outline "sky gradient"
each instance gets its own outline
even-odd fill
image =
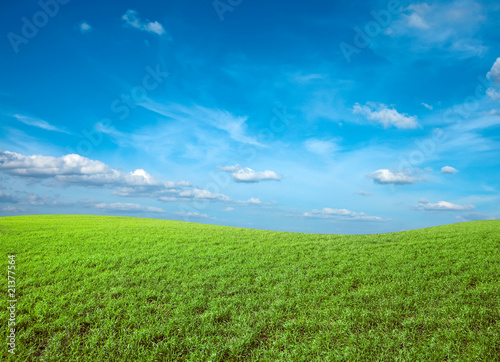
[[[243,1],[239,0],[193,1],[113,1],[103,2],[68,0],[22,1],[5,0],[0,7],[1,27],[0,138],[0,216],[31,214],[93,214],[150,217],[282,231],[352,234],[390,232],[472,220],[500,218],[500,34],[500,3],[468,0],[416,2],[400,1]]]

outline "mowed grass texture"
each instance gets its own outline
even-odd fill
[[[5,280],[0,322],[2,331],[1,359],[5,360],[84,361],[211,361],[268,360],[291,361],[446,361],[500,361],[500,221],[478,221],[398,233],[356,236],[303,234],[264,231],[161,220],[117,217],[51,215],[0,218],[1,274]],[[16,255],[17,299],[16,356],[7,352],[7,267],[9,254]]]

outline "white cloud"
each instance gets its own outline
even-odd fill
[[[81,32],[83,34],[90,32],[92,29],[91,25],[89,24],[85,21],[84,21],[79,24],[80,33]]]
[[[329,156],[339,150],[339,148],[335,140],[325,140],[313,139],[309,139],[304,142],[304,146],[309,152],[314,153],[321,156]]]
[[[450,166],[445,166],[441,168],[441,172],[447,174],[454,174],[458,172],[458,170]]]
[[[474,213],[470,213],[456,216],[457,219],[462,222],[472,221],[485,220],[496,220],[496,218],[483,213],[476,212]]]
[[[362,212],[356,212],[345,209],[340,209],[324,208],[320,210],[314,209],[309,212],[304,212],[303,216],[311,218],[333,219],[342,220],[352,220],[375,221],[383,221],[382,217],[373,216],[369,216]]]
[[[43,129],[49,131],[53,131],[58,132],[65,133],[69,134],[69,132],[58,128],[54,126],[43,120],[38,119],[22,115],[16,114],[12,116],[24,124]]]
[[[268,170],[259,172],[253,170],[249,168],[244,168],[232,173],[233,180],[237,182],[246,183],[251,183],[263,181],[270,180],[280,181],[282,179],[273,171]]]
[[[138,169],[132,172],[123,172],[113,169],[104,163],[86,158],[76,154],[72,154],[59,157],[43,156],[39,155],[27,156],[11,152],[0,150],[0,171],[14,176],[25,177],[31,180],[52,180],[59,184],[92,187],[98,186],[110,188],[114,188],[111,194],[123,197],[139,197],[156,198],[162,201],[190,200],[201,199],[216,201],[232,201],[228,196],[221,194],[215,194],[209,191],[198,188],[191,189],[191,183],[184,181],[177,182],[160,180],[155,178],[143,169]]]
[[[412,28],[423,29],[427,29],[430,27],[426,20],[423,19],[418,13],[414,12],[408,15],[402,15],[406,18],[407,24],[408,26]]]
[[[247,116],[236,116],[229,112],[224,110],[215,109],[211,109],[196,105],[188,107],[178,104],[160,104],[149,100],[140,104],[144,108],[161,115],[182,122],[180,123],[189,124],[191,128],[194,125],[202,125],[211,127],[227,133],[231,139],[238,142],[261,147],[268,147],[253,137],[247,134]]]
[[[475,35],[485,21],[484,8],[481,4],[473,0],[456,0],[451,2],[414,3],[403,9],[401,16],[391,23],[389,32],[385,33],[395,41],[391,44],[395,51],[407,55],[408,47],[413,53],[424,54],[431,49],[439,49],[454,56],[470,57],[483,55],[487,49]]]
[[[241,166],[238,164],[234,165],[224,166],[218,166],[218,170],[220,171],[227,172],[235,172],[241,169]]]
[[[393,126],[400,129],[413,129],[418,127],[419,125],[416,117],[399,113],[396,109],[387,107],[387,105],[380,103],[367,102],[366,105],[361,106],[358,102],[354,105],[352,110],[354,114],[358,114],[363,115],[366,119],[380,123],[386,128]]]
[[[132,203],[99,203],[93,206],[99,209],[116,211],[137,212],[143,212],[164,213],[165,210],[156,207],[142,206],[138,204]]]
[[[439,201],[436,203],[431,203],[427,200],[423,199],[420,199],[418,204],[415,207],[415,209],[429,211],[464,211],[476,209],[473,205],[461,205],[455,204],[445,201]]]
[[[373,193],[362,190],[358,190],[356,193],[356,194],[364,196],[371,196],[372,194]]]
[[[184,197],[196,199],[207,199],[211,200],[230,201],[230,199],[228,196],[221,194],[216,194],[211,192],[211,191],[200,189],[195,189],[191,190],[188,190],[182,191],[178,193],[178,196],[182,198]]]
[[[433,106],[423,102],[420,104],[429,110],[433,110]]]
[[[137,11],[128,9],[122,17],[122,19],[127,25],[140,30],[157,34],[158,35],[162,35],[166,33],[163,27],[160,23],[156,21],[152,22],[148,20],[142,21],[139,17]]]
[[[208,214],[195,212],[176,212],[173,214],[187,218],[211,218]]]
[[[407,173],[398,171],[391,171],[387,169],[380,169],[376,171],[367,175],[369,177],[373,179],[375,183],[382,184],[393,184],[398,185],[415,183],[421,180]]]
[[[281,177],[277,175],[274,171],[269,171],[269,170],[258,172],[253,170],[249,168],[242,168],[238,163],[237,165],[223,166],[219,166],[217,170],[230,173],[232,177],[235,182],[247,183],[251,183],[269,180],[281,181]]]
[[[6,203],[4,202],[13,203],[17,203],[19,200],[15,197],[12,194],[1,191],[0,192],[0,202]]]
[[[489,88],[486,90],[486,94],[493,100],[500,100],[500,92],[496,90],[493,88]]]
[[[47,195],[41,196],[28,192],[17,192],[17,197],[7,193],[0,191],[0,202],[5,203],[12,203],[21,205],[40,206],[70,206],[74,205],[74,202],[68,201],[61,201]]]
[[[111,168],[103,162],[92,160],[77,154],[70,154],[60,157],[55,157],[38,155],[26,156],[12,152],[6,151],[0,151],[0,170],[8,174],[18,176],[31,178],[46,179],[51,178],[62,183],[71,184],[79,184],[89,186],[95,185],[104,186],[155,186],[174,187],[174,182],[164,182],[157,180],[144,170],[139,169],[129,173],[124,173]]]
[[[312,81],[325,78],[325,75],[321,74],[308,74],[296,73],[289,76],[290,80],[296,83],[303,84],[309,83]]]
[[[227,207],[222,210],[225,212],[231,212],[235,210],[233,207]]]
[[[262,204],[262,201],[260,199],[256,198],[251,198],[246,201],[240,201],[237,203],[244,204],[250,204],[257,205]]]
[[[0,210],[2,211],[7,212],[12,212],[17,213],[26,211],[25,210],[25,209],[9,205],[9,206],[4,207]]]
[[[495,82],[500,84],[500,57],[498,57],[495,61],[491,69],[490,70],[487,74],[487,78],[490,79],[491,79]]]

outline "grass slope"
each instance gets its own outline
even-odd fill
[[[161,220],[116,217],[51,215],[0,218],[1,274],[7,279],[8,254],[16,254],[17,298],[17,341],[16,358],[7,352],[6,339],[8,313],[5,307],[0,310],[2,341],[0,356],[5,360],[69,361],[73,360],[148,361],[174,360],[187,361],[256,360],[332,361],[343,360],[455,360],[498,361],[500,354],[499,282],[500,268],[500,221],[478,221],[398,233],[356,236],[302,234],[264,231]],[[2,292],[2,306],[7,304],[6,291]]]

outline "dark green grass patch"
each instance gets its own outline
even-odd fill
[[[500,360],[500,221],[480,221],[391,234],[353,236],[283,233],[160,220],[116,217],[52,215],[0,218],[0,265],[4,279],[0,315],[2,337],[0,357],[5,360],[70,361],[74,360],[145,361],[177,360],[182,361],[262,360],[331,361],[347,360],[400,361],[496,361]],[[16,254],[16,356],[8,353],[7,267],[9,254]]]

